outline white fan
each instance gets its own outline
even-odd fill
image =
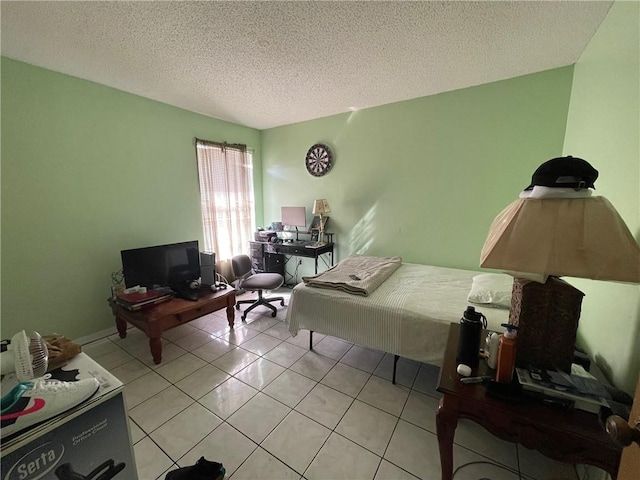
[[[6,350],[0,354],[0,372],[4,375],[15,371],[18,380],[23,381],[43,376],[46,372],[48,364],[48,351],[45,340],[36,332],[23,330],[13,336]]]

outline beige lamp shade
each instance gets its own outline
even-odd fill
[[[623,220],[610,202],[603,196],[580,198],[520,198],[509,205],[494,219],[482,250],[480,266],[511,272],[523,272],[545,276],[568,276],[601,280],[640,283],[640,248]]]
[[[331,210],[326,199],[318,199],[314,201],[313,209],[312,213],[315,215],[323,215],[327,213],[331,212]]]

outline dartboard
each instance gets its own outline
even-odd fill
[[[312,175],[318,177],[322,176],[329,172],[332,166],[332,153],[328,146],[323,144],[314,144],[308,151],[305,158],[305,165],[308,172]]]

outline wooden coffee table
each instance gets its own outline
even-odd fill
[[[442,480],[451,480],[453,472],[453,444],[458,418],[469,419],[481,425],[498,438],[518,443],[527,448],[534,449],[555,460],[576,464],[589,464],[604,469],[616,478],[622,449],[609,438],[597,415],[579,410],[568,411],[563,408],[545,405],[534,399],[525,397],[519,402],[502,400],[489,396],[485,384],[462,384],[457,371],[456,357],[460,324],[451,324],[444,360],[437,388],[443,394],[436,417],[436,423],[442,471]],[[495,372],[488,367],[485,360],[481,360],[479,366],[473,369],[472,376],[489,375],[493,376]]]
[[[155,364],[161,363],[162,357],[162,333],[167,330],[186,323],[209,313],[225,308],[229,327],[233,330],[235,317],[234,308],[236,300],[234,288],[229,288],[215,292],[202,288],[200,292],[200,297],[196,302],[179,298],[175,298],[140,311],[131,311],[117,304],[113,299],[109,299],[109,304],[115,317],[116,325],[120,338],[125,338],[127,334],[127,323],[132,324],[147,334],[151,353]]]

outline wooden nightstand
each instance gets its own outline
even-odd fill
[[[510,402],[489,396],[485,384],[462,384],[457,371],[456,355],[460,324],[451,324],[443,365],[440,372],[437,390],[443,394],[436,417],[437,434],[439,445],[442,473],[442,480],[451,480],[453,472],[453,442],[458,419],[463,418],[469,419],[481,425],[498,438],[518,443],[529,449],[535,449],[545,455],[558,461],[593,465],[604,469],[616,478],[622,450],[608,436],[597,415],[579,410],[570,411],[558,407],[545,405],[534,399],[525,397],[520,402]],[[488,367],[485,360],[481,360],[479,366],[473,369],[472,376],[488,375],[493,376],[495,372]]]

